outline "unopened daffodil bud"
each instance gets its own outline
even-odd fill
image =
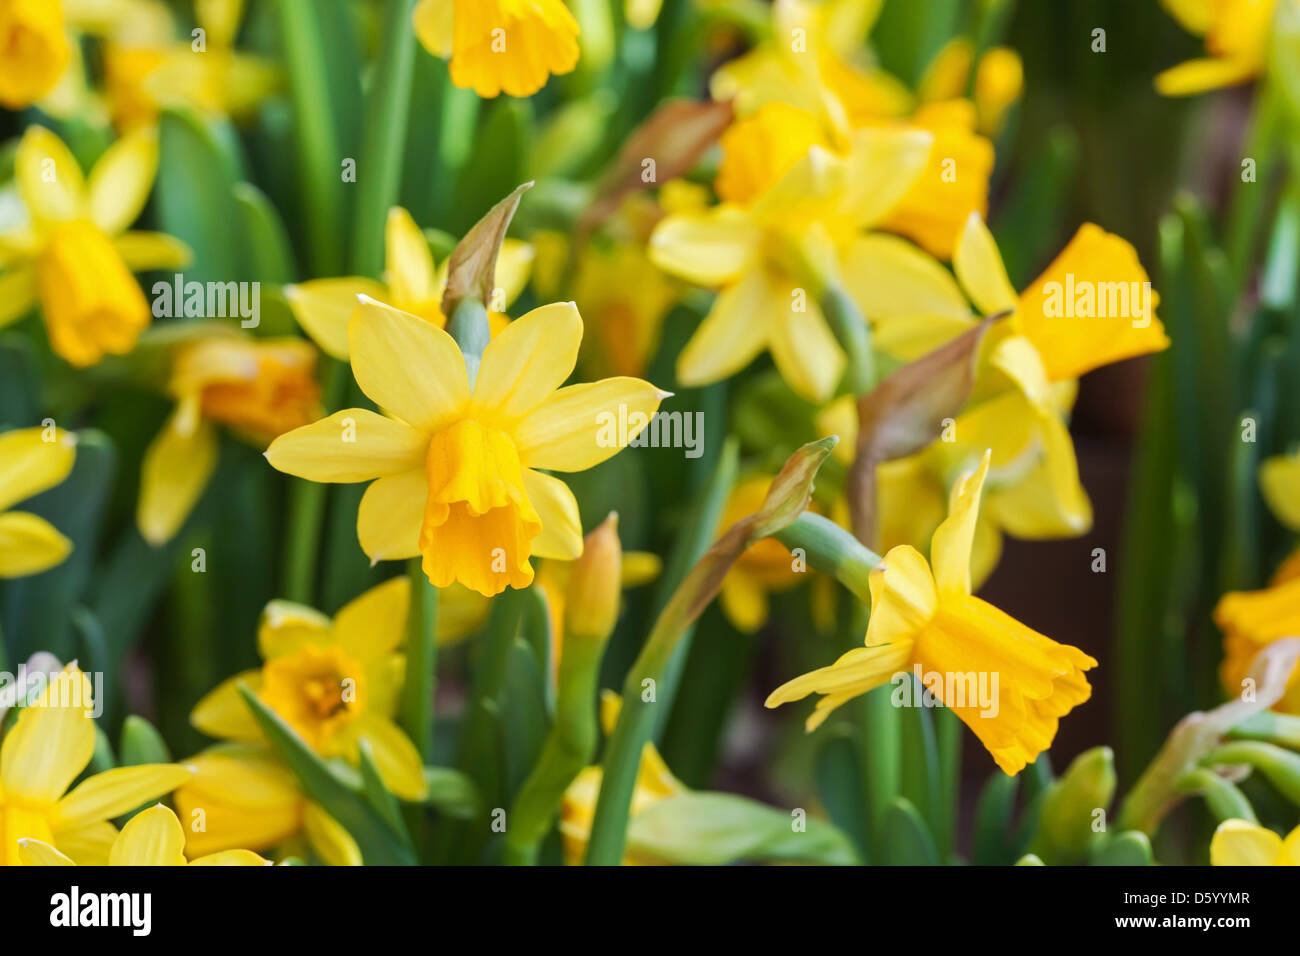
[[[622,549],[617,529],[618,518],[616,513],[612,513],[585,537],[583,554],[574,564],[565,607],[565,639],[593,638],[601,641],[612,632],[618,615],[622,585]]]
[[[1116,785],[1113,751],[1103,746],[1086,751],[1074,760],[1060,779],[1054,783],[1045,798],[1038,837],[1033,850],[1046,861],[1055,864],[1067,864],[1081,860],[1094,836],[1105,831],[1105,813],[1113,797]]]

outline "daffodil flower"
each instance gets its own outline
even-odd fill
[[[705,385],[734,375],[766,348],[793,391],[816,402],[829,399],[841,376],[846,360],[822,313],[810,278],[798,265],[806,256],[816,258],[818,268],[833,270],[834,264],[819,261],[850,245],[855,237],[881,222],[924,170],[933,136],[925,131],[881,128],[858,131],[845,157],[814,145],[771,186],[744,205],[729,201],[704,212],[667,215],[650,237],[650,255],[663,270],[701,286],[720,289],[711,309],[679,357],[677,371],[683,385]],[[754,171],[763,161],[734,151],[726,156],[718,178],[725,190],[743,190],[753,173],[731,173],[724,167],[737,162]],[[758,122],[786,123],[789,111],[767,113]],[[744,140],[753,150],[763,151],[768,135]]]
[[[67,431],[51,427],[13,430],[0,435],[0,578],[18,577],[39,573],[59,564],[71,553],[72,543],[46,520],[31,513],[9,509],[15,504],[61,483],[72,470],[75,457],[75,436]]]
[[[473,89],[480,97],[491,98],[503,93],[518,97],[530,96],[545,85],[550,75],[572,72],[579,58],[579,25],[562,0],[420,0],[413,14],[414,31],[427,51],[436,57],[450,58],[449,68],[452,81],[458,87]]]
[[[1259,825],[1242,819],[1230,819],[1222,822],[1216,829],[1210,845],[1210,857],[1212,866],[1300,866],[1300,827],[1293,829],[1285,839],[1274,832]]]
[[[458,582],[487,596],[532,583],[531,555],[572,559],[581,552],[582,537],[577,504],[566,483],[539,470],[582,471],[610,458],[646,426],[666,393],[639,379],[617,378],[560,388],[575,366],[583,324],[573,303],[546,305],[509,324],[487,344],[471,388],[464,356],[450,334],[426,320],[365,298],[350,323],[349,350],[353,374],[362,389],[387,415],[351,408],[277,438],[265,454],[274,468],[310,480],[326,482],[370,481],[358,511],[358,536],[363,550],[375,561],[423,556],[422,569],[436,587]]]
[[[1162,0],[1162,5],[1190,33],[1204,37],[1208,57],[1186,61],[1160,73],[1155,80],[1156,90],[1167,96],[1190,95],[1246,82],[1262,72],[1277,0]]]
[[[223,330],[174,346],[169,393],[177,400],[173,413],[144,453],[136,523],[144,540],[159,546],[172,538],[195,506],[216,465],[218,450],[217,425],[223,425],[262,448],[278,435],[309,422],[320,413],[319,388],[313,376],[317,354],[310,344],[299,338],[254,339],[236,332]]]
[[[977,65],[974,61],[974,45],[966,37],[958,37],[946,44],[933,58],[919,84],[918,95],[923,104],[963,99],[974,66],[973,100],[978,118],[978,130],[985,135],[996,135],[1002,127],[1007,111],[1019,98],[1023,89],[1023,64],[1017,52],[1009,47],[994,47],[981,54]]]
[[[384,283],[360,277],[317,279],[285,287],[284,293],[297,322],[324,351],[340,361],[348,358],[348,323],[358,304],[358,294],[379,300],[443,328],[447,324],[441,310],[441,299],[447,283],[448,260],[438,266],[421,231],[405,208],[393,207],[386,220]],[[532,246],[519,240],[505,239],[496,260],[495,287],[500,290],[499,302],[488,303],[492,335],[500,331],[509,319],[500,312],[515,300],[527,284],[533,256]]]
[[[108,866],[267,866],[270,862],[250,851],[237,849],[210,854],[187,861],[184,854],[185,832],[175,813],[160,804],[141,811],[131,818],[114,840],[109,852]],[[33,838],[19,839],[21,861],[28,866],[77,866],[76,862],[46,842]]]
[[[12,0],[0,6],[0,72],[0,104],[13,111],[30,105],[52,90],[62,75],[70,59],[70,49],[65,30],[64,12],[60,0]]]
[[[196,705],[190,717],[194,726],[209,736],[248,743],[263,743],[264,737],[238,690],[241,681],[290,725],[314,751],[324,758],[341,758],[357,765],[363,740],[371,746],[377,769],[392,792],[405,800],[421,800],[426,792],[421,759],[413,743],[394,721],[405,669],[405,657],[398,650],[404,640],[410,600],[410,579],[401,576],[373,588],[340,609],[332,620],[314,609],[284,601],[272,601],[263,612],[257,643],[264,662],[261,668],[243,672],[217,686]]]
[[[24,133],[15,158],[17,188],[29,221],[0,236],[0,327],[24,316],[39,298],[53,351],[73,365],[88,366],[97,363],[105,354],[128,354],[150,321],[150,307],[131,271],[181,267],[189,256],[185,245],[164,234],[123,231],[137,218],[147,199],[155,176],[158,155],[156,132],[145,128],[122,137],[105,152],[86,178],[63,142],[45,127],[32,126]]]
[[[918,664],[924,674],[982,676],[993,690],[995,706],[982,707],[979,700],[944,698],[951,693],[946,678],[925,686],[970,728],[1005,773],[1013,776],[1052,744],[1061,717],[1090,698],[1091,689],[1083,673],[1098,662],[1073,646],[1059,644],[971,594],[971,550],[989,458],[986,454],[979,468],[954,485],[950,515],[933,534],[930,563],[910,545],[892,548],[871,575],[872,611],[864,647],[849,651],[832,665],[808,673],[777,688],[765,702],[769,708],[800,699],[812,693],[822,694],[806,726],[814,730],[839,706]]]
[[[184,828],[186,854],[202,858],[242,848],[258,851],[280,848],[281,853],[303,842],[329,866],[361,866],[363,861],[360,849],[346,829],[302,792],[294,773],[263,745],[229,743],[213,746],[188,761],[195,774],[173,794],[180,818],[190,824]]]
[[[90,762],[96,745],[90,681],[73,663],[52,679],[36,701],[23,709],[0,745],[0,865],[21,865],[21,839],[41,840],[81,865],[104,865],[119,833],[109,821],[173,790],[190,777],[190,768],[173,764],[150,764],[116,768],[86,778],[69,792],[68,788]]]

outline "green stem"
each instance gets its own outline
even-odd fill
[[[422,558],[416,557],[407,562],[411,588],[405,666],[406,670],[401,711],[402,722],[426,765],[432,761],[433,709],[437,652],[436,629],[439,592],[428,580],[422,569]]]
[[[837,340],[846,353],[847,361],[839,392],[859,396],[874,388],[877,378],[869,324],[854,300],[842,287],[837,284],[826,288],[820,299],[821,309]]]
[[[883,561],[881,557],[863,545],[846,530],[823,516],[809,512],[803,512],[789,525],[776,534],[775,538],[792,551],[802,549],[810,566],[833,577],[851,591],[864,606],[870,606],[869,573]]]
[[[387,210],[398,201],[407,132],[416,44],[410,21],[415,0],[388,0],[383,43],[366,106],[360,163],[354,242],[351,259],[352,270],[359,275],[377,276],[382,268]]]

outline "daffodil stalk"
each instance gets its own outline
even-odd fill
[[[587,865],[618,865],[624,856],[631,803],[643,748],[652,738],[658,717],[657,707],[670,708],[672,701],[663,697],[661,683],[685,633],[720,590],[723,579],[735,560],[755,541],[777,534],[800,516],[811,499],[812,480],[838,439],[831,437],[805,445],[793,454],[773,483],[760,510],[730,527],[693,567],[660,614],[639,656],[630,668],[623,689],[623,703],[615,729],[607,743],[602,780],[585,861]]]
[[[436,630],[439,593],[423,573],[420,558],[408,560],[408,574],[411,585],[411,598],[407,631],[405,679],[401,709],[402,723],[425,764],[429,764],[432,758],[433,708],[437,654]]]

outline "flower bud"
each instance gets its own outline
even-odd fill
[[[621,591],[622,550],[617,531],[617,513],[612,513],[585,537],[583,553],[574,564],[568,588],[565,612],[565,639],[582,638],[606,639],[612,632],[618,616]]]
[[[1106,832],[1105,813],[1114,795],[1116,780],[1112,750],[1108,747],[1097,747],[1079,755],[1070,765],[1063,776],[1052,785],[1045,796],[1038,834],[1032,850],[1050,864],[1060,865],[1081,861],[1097,834]]]

